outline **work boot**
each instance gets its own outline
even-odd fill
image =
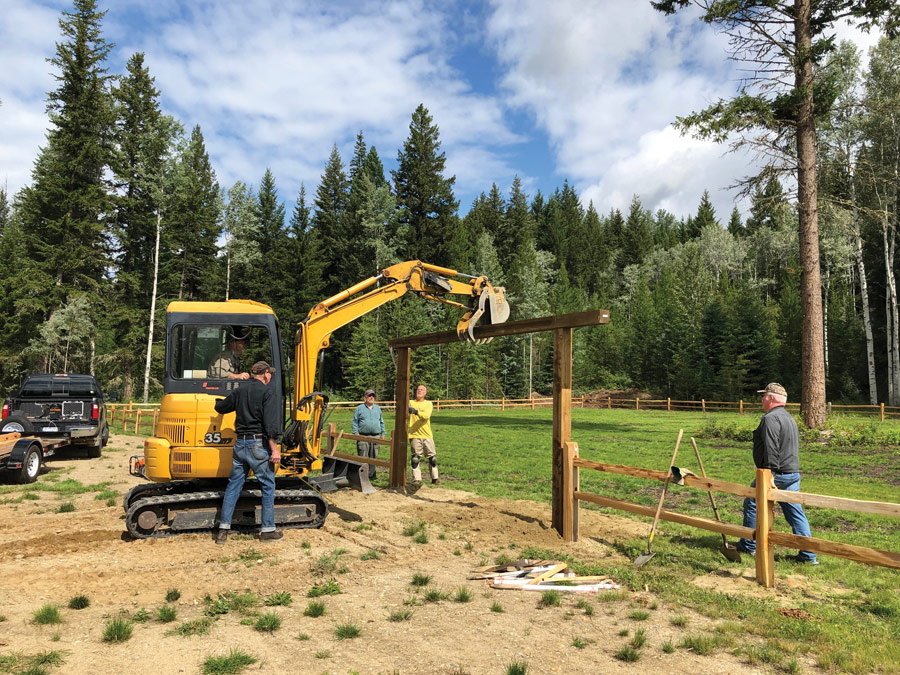
[[[421,487],[422,484],[420,480],[414,480],[412,484],[414,488],[418,488]]]
[[[224,545],[227,540],[229,531],[228,529],[218,528],[215,532],[213,536],[214,543],[218,545]]]
[[[276,531],[261,532],[259,536],[259,541],[269,541],[278,540],[283,537],[283,532],[278,530],[274,530]]]
[[[439,478],[435,478],[430,482],[434,485],[439,485],[441,482]]]

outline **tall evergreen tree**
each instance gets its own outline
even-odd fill
[[[224,297],[224,285],[220,279],[217,260],[218,240],[222,232],[220,216],[222,207],[216,175],[210,163],[203,136],[199,126],[195,126],[175,168],[172,192],[165,221],[178,224],[171,230],[168,245],[171,249],[163,266],[166,294],[182,299],[195,300],[220,299]]]
[[[456,215],[458,204],[453,195],[454,176],[444,178],[446,159],[440,148],[439,131],[424,105],[420,104],[413,113],[408,136],[398,154],[397,169],[391,171],[399,210],[399,223],[406,228],[405,258],[410,259],[419,259],[440,265],[447,265],[450,259],[449,242],[457,219]]]
[[[46,145],[35,162],[31,185],[22,190],[18,198],[23,240],[20,263],[5,295],[11,306],[3,307],[5,318],[2,341],[7,345],[23,336],[18,330],[34,335],[37,322],[49,320],[55,311],[80,294],[89,293],[93,306],[100,294],[109,260],[109,242],[105,234],[105,219],[110,210],[108,187],[104,178],[110,161],[113,113],[109,92],[109,78],[104,63],[112,45],[102,38],[101,25],[105,12],[97,12],[95,0],[74,0],[72,12],[64,12],[58,23],[65,40],[56,44],[56,55],[50,61],[57,69],[58,88],[48,94],[47,106],[50,122]]]
[[[11,215],[11,211],[7,193],[7,189],[4,187],[0,189],[0,238],[2,238],[9,224]]]
[[[343,163],[336,145],[334,145],[317,190],[315,200],[316,210],[313,217],[313,224],[327,261],[327,276],[325,290],[328,295],[336,293],[359,281],[350,277],[344,264],[353,243],[349,236],[348,222],[349,196],[350,184],[343,167]]]
[[[653,217],[644,210],[639,197],[634,195],[631,204],[622,239],[622,266],[640,264],[653,247],[653,239],[650,226]]]
[[[740,213],[736,206],[734,206],[732,211],[727,228],[727,231],[734,236],[737,237],[743,236],[746,232],[741,219]]]
[[[267,169],[260,183],[255,207],[257,246],[265,260],[265,268],[274,272],[272,276],[261,274],[259,268],[255,269],[252,277],[254,287],[250,298],[271,305],[280,316],[289,306],[290,288],[290,280],[285,271],[293,264],[291,253],[288,232],[285,226],[285,209],[278,197],[276,182],[271,170]]]

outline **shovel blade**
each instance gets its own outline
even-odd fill
[[[654,552],[648,552],[637,557],[633,564],[634,569],[638,569],[642,567],[650,561],[657,554]]]
[[[721,552],[729,561],[734,562],[741,562],[741,557],[740,553],[734,544],[726,543],[720,548]]]

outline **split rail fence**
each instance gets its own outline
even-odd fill
[[[757,547],[755,559],[757,582],[766,587],[774,587],[774,545],[840,557],[868,564],[900,569],[900,553],[891,552],[822,539],[773,531],[775,502],[785,502],[862,513],[900,517],[900,504],[859,500],[808,493],[779,490],[772,487],[772,476],[769,470],[757,469],[755,488],[707,477],[684,476],[684,486],[703,490],[721,492],[756,500],[758,528],[754,529],[701,517],[661,510],[660,519],[678,523],[739,538],[755,539]],[[652,517],[657,512],[654,508],[580,491],[579,480],[579,468],[666,482],[668,472],[586,460],[579,457],[577,443],[570,442],[565,444],[563,478],[565,500],[563,504],[563,538],[567,541],[578,541],[578,502],[585,501],[601,506]]]

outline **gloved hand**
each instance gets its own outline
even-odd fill
[[[415,415],[417,414],[417,410],[413,407],[411,406],[410,405],[408,410],[410,415]]]

